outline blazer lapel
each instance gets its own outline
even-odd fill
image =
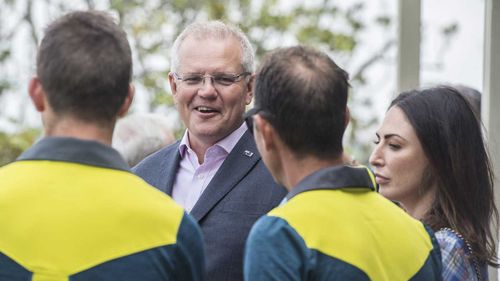
[[[199,222],[224,196],[232,190],[260,159],[260,155],[257,150],[253,138],[247,131],[229,154],[193,208],[190,213]]]
[[[164,161],[159,162],[160,168],[160,173],[158,176],[159,183],[155,186],[170,196],[172,196],[172,192],[173,186],[175,180],[179,165],[181,159],[179,151],[179,142],[172,147],[175,148],[170,150],[166,151],[165,155],[160,158]]]

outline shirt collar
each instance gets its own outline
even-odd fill
[[[217,146],[225,150],[229,154],[236,145],[248,128],[244,122],[240,127],[235,130],[230,134],[221,140],[216,143],[211,147]],[[179,147],[179,151],[181,158],[183,158],[187,150],[191,148],[189,141],[188,130],[186,130],[181,140]]]
[[[44,137],[17,158],[18,161],[27,160],[46,160],[68,162],[95,166],[128,171],[130,170],[127,164],[118,152],[109,146],[100,143],[95,141],[91,141],[67,137]]]
[[[366,167],[361,165],[355,166],[345,166],[330,167],[321,169],[307,176],[303,179],[287,194],[286,199],[289,200],[299,193],[311,190],[324,189],[357,188],[364,188],[372,190],[376,190],[376,183],[372,172]]]

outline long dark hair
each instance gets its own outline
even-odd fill
[[[430,209],[422,220],[436,231],[444,227],[449,227],[456,230],[471,244],[473,255],[479,262],[498,267],[495,244],[490,227],[490,223],[493,218],[495,229],[498,224],[498,212],[495,206],[493,194],[493,184],[494,176],[480,126],[469,103],[458,91],[450,87],[436,87],[427,89],[404,92],[391,102],[391,106],[397,106],[402,109],[415,131],[430,164],[429,170],[430,174],[429,180],[437,186],[436,196]]]

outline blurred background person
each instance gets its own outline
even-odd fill
[[[376,180],[380,187],[380,193],[389,199],[399,202],[409,214],[429,225],[435,232],[441,248],[444,280],[488,280],[487,265],[497,266],[494,237],[490,229],[490,222],[498,223],[498,213],[494,203],[493,192],[493,173],[485,144],[475,114],[465,98],[455,89],[448,87],[436,87],[428,89],[405,92],[393,100],[382,124],[376,134],[375,148],[370,158],[376,174]]]
[[[113,135],[112,145],[125,159],[130,167],[134,166],[147,156],[168,145],[175,141],[174,135],[168,124],[170,123],[167,117],[154,113],[134,113],[126,116],[118,120]]]

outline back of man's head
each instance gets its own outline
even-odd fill
[[[114,121],[119,110],[127,95],[132,72],[131,51],[124,31],[116,24],[112,18],[102,12],[92,11],[84,12],[80,11],[70,13],[60,18],[49,25],[38,51],[37,62],[37,75],[46,94],[49,103],[54,113],[61,117],[68,116],[89,122],[94,122],[108,125]]]
[[[348,92],[348,74],[334,63],[327,55],[312,48],[301,46],[277,49],[266,57],[257,74],[254,93],[255,97],[255,107],[260,115],[272,125],[289,149],[298,155],[313,155],[319,158],[328,159],[340,157],[343,150],[342,145],[342,139],[348,117],[346,111]]]

